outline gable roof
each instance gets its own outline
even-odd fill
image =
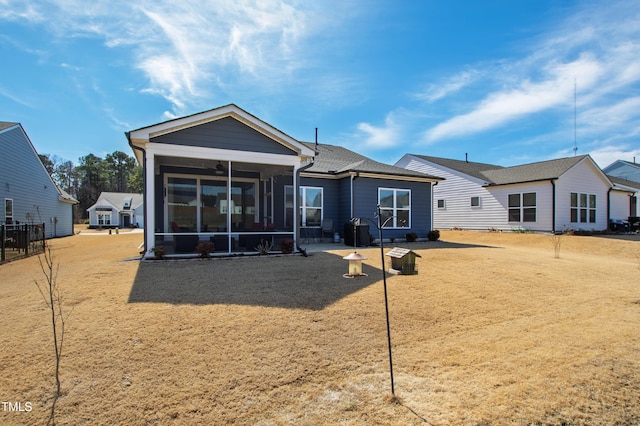
[[[432,181],[439,181],[444,179],[442,178],[411,170],[378,162],[369,158],[340,146],[324,144],[317,144],[317,153],[315,160],[312,166],[302,173],[313,173],[330,175],[338,177],[343,177],[349,174],[364,174],[375,175],[378,177],[408,179]],[[315,143],[304,142],[310,149],[316,149]]]
[[[608,178],[614,183],[614,187],[617,189],[627,190],[627,188],[632,189],[636,192],[640,191],[640,182],[633,181],[628,179],[614,176],[607,175]]]
[[[19,124],[19,123],[12,122],[8,122],[0,121],[0,131],[13,127]]]
[[[483,171],[499,169],[503,168],[502,166],[490,164],[465,161],[436,157],[411,154],[412,156],[449,168],[479,179],[486,181],[487,177],[483,173]]]
[[[99,196],[95,204],[87,209],[88,210],[97,207],[104,207],[106,206],[113,207],[119,210],[123,210],[125,202],[130,202],[130,210],[134,209],[138,206],[143,203],[143,198],[142,194],[132,193],[104,192],[102,192]]]
[[[588,157],[586,154],[581,156],[577,156],[520,165],[494,170],[489,170],[482,173],[495,185],[529,182],[554,179],[558,178],[581,161]]]
[[[554,179],[558,178],[579,163],[586,160],[591,162],[600,171],[588,154],[584,155],[543,161],[508,167],[499,166],[488,164],[463,161],[417,155],[414,156],[468,175],[475,178],[483,180],[489,185],[504,185],[540,181]],[[607,176],[600,172],[606,181]]]
[[[125,134],[131,146],[143,147],[152,138],[172,133],[181,130],[191,128],[203,124],[219,120],[227,117],[231,117],[249,127],[290,149],[302,157],[313,157],[313,151],[308,150],[307,146],[274,127],[251,114],[234,104],[227,105],[190,115],[166,121],[127,132]],[[140,151],[133,149],[140,164],[142,164]]]

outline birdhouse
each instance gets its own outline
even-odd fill
[[[367,276],[362,271],[362,260],[367,259],[366,257],[354,251],[354,252],[347,256],[342,258],[349,261],[349,273],[342,275],[346,278],[352,278],[362,276]]]
[[[416,257],[421,257],[420,255],[409,249],[395,247],[385,255],[391,257],[391,266],[388,272],[392,274],[412,275],[417,274],[416,263]]]

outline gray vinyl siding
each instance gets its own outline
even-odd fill
[[[378,201],[378,188],[388,188],[407,189],[411,190],[411,228],[385,229],[383,235],[384,238],[403,238],[407,232],[415,232],[419,238],[426,238],[427,234],[431,229],[431,183],[389,180],[385,179],[363,178],[361,177],[354,180],[354,195],[355,217],[372,219],[374,222],[367,221],[370,227],[370,231],[377,239],[378,235],[378,231],[374,223],[378,223],[376,218]]]
[[[266,153],[290,155],[296,155],[296,153],[265,135],[230,117],[222,118],[222,119],[152,138],[149,142],[156,143],[223,149],[228,150]]]
[[[602,170],[608,175],[616,177],[623,178],[636,182],[640,182],[640,164],[629,164],[621,161],[617,161]]]
[[[4,198],[9,198],[13,200],[13,220],[22,223],[30,223],[28,215],[32,217],[32,222],[45,223],[46,238],[65,236],[73,234],[72,204],[61,202],[58,190],[45,169],[31,143],[23,132],[20,125],[0,132],[0,148],[2,152],[0,159],[0,201],[2,205],[0,211],[0,223],[5,224]]]

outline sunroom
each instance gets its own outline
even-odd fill
[[[154,206],[145,210],[145,252],[150,256],[150,249],[161,247],[169,254],[186,256],[194,254],[198,245],[203,242],[213,242],[215,253],[227,254],[256,251],[259,245],[272,245],[276,250],[281,241],[288,238],[298,240],[299,228],[292,206],[297,205],[297,190],[286,192],[285,187],[298,187],[300,170],[312,162],[314,154],[313,150],[234,105],[220,108],[128,132],[127,136],[139,162],[143,165],[145,181],[145,206]]]

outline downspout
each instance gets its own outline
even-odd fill
[[[318,146],[318,128],[315,128],[315,142],[316,148],[314,152],[314,156],[309,163],[301,167],[297,170],[295,178],[294,193],[294,199],[298,202],[294,204],[299,204],[300,201],[295,191],[297,189],[299,195],[300,181],[300,173],[308,169],[314,165],[315,161],[315,156],[318,155],[317,144]],[[296,222],[296,246],[297,250],[302,253],[306,258],[307,254],[306,250],[300,247],[300,223],[301,219],[299,206],[295,205],[294,206],[296,216],[294,217],[299,218]]]
[[[606,226],[605,230],[608,231],[611,218],[611,207],[610,198],[611,192],[613,188],[611,187],[610,187],[607,192],[607,217]]]
[[[552,179],[550,181],[552,185],[552,233],[555,234],[556,230],[556,186],[555,181],[556,180]]]
[[[431,219],[430,230],[434,230],[434,219],[435,211],[438,209],[437,204],[435,205],[436,209],[434,211],[433,205],[434,207],[434,187],[438,185],[439,181],[436,181],[432,183],[431,188]]]
[[[147,244],[147,234],[148,218],[147,218],[149,210],[147,202],[147,189],[146,166],[147,159],[146,152],[143,148],[133,145],[130,138],[130,132],[124,132],[127,138],[130,146],[133,150],[138,150],[142,153],[143,159],[143,215],[144,219],[143,234],[143,246],[144,250],[142,254],[144,256],[147,252],[148,249]]]

